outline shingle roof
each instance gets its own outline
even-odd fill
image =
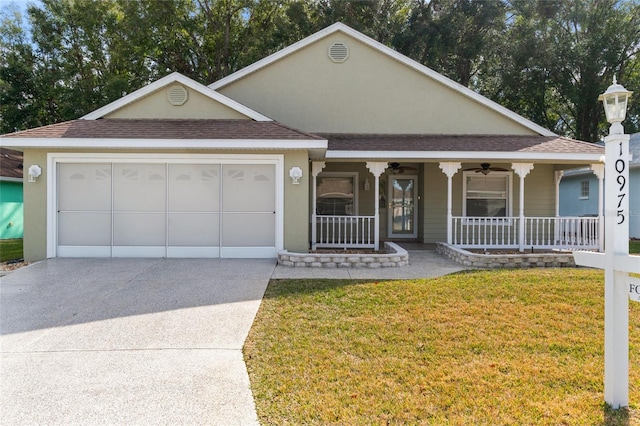
[[[594,144],[575,140],[563,137],[502,135],[444,135],[388,134],[319,134],[328,140],[328,151],[417,151],[464,152],[468,151],[497,152],[527,152],[550,153],[571,153],[604,154],[604,148]]]
[[[19,151],[12,150],[4,148],[0,148],[0,177],[17,178],[23,178],[23,153]]]
[[[3,138],[43,138],[47,139],[62,138],[165,139],[240,139],[263,140],[318,140],[323,139],[315,135],[297,130],[273,121],[233,120],[181,119],[116,119],[84,120],[80,119],[26,130],[4,135]]]

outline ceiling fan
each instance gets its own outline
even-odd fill
[[[481,163],[480,165],[481,167],[466,169],[464,170],[467,171],[474,171],[477,173],[481,173],[485,175],[489,174],[491,170],[492,171],[508,171],[507,169],[496,167],[491,167],[490,163]]]
[[[407,170],[417,170],[417,168],[409,166],[401,166],[401,164],[397,162],[390,162],[389,165],[393,174],[399,174],[403,173]]]

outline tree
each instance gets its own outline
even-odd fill
[[[41,124],[39,120],[38,103],[40,98],[37,88],[37,82],[34,76],[35,63],[36,61],[25,31],[20,10],[16,7],[11,6],[3,9],[0,14],[0,132],[5,133],[17,131],[24,127],[35,127]]]
[[[451,78],[464,86],[471,86],[483,62],[491,60],[496,50],[495,41],[500,39],[499,35],[504,27],[504,3],[499,0],[421,0],[413,3],[407,24],[402,32],[395,37],[394,44],[399,51],[412,58]]]
[[[506,42],[501,45],[502,59],[494,69],[495,81],[482,87],[488,96],[558,133],[589,141],[598,141],[607,127],[604,122],[602,107],[596,98],[611,84],[613,76],[618,75],[620,82],[632,75],[637,66],[637,56],[640,45],[640,5],[630,2],[608,0],[536,1],[514,0],[509,7],[511,15],[506,34]],[[632,123],[638,120],[630,117]]]

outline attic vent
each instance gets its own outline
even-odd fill
[[[184,104],[188,99],[188,92],[183,86],[179,85],[174,85],[168,89],[167,94],[167,99],[171,105],[180,106]]]
[[[343,43],[339,42],[334,42],[329,48],[328,54],[331,60],[336,63],[340,63],[344,62],[348,59],[349,55],[349,50],[347,46]]]

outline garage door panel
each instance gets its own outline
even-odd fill
[[[164,213],[114,213],[114,231],[113,235],[114,245],[119,246],[164,246],[166,242],[166,221]]]
[[[169,213],[169,246],[181,246],[186,247],[191,246],[195,247],[210,246],[220,246],[220,213],[201,213],[197,214],[181,213]]]
[[[168,187],[169,201],[169,212],[218,212],[220,209],[220,165],[215,164],[209,165],[171,164],[169,167],[169,183]]]
[[[59,236],[58,240],[60,245],[77,246],[111,246],[111,216],[110,212],[101,213],[83,212],[60,212],[58,218],[58,230]]]
[[[275,214],[271,213],[223,213],[222,247],[245,247],[256,246],[271,247],[275,246]]]
[[[178,161],[150,162],[137,161],[133,163],[118,162],[90,163],[57,163],[57,256],[166,257],[274,257],[276,253],[276,164],[227,164],[223,161],[211,164],[184,164]]]
[[[93,164],[79,164],[72,163],[68,164],[59,164],[58,171],[58,177],[61,186],[65,187],[65,191],[59,191],[58,200],[58,209],[63,211],[94,210],[110,211],[111,207],[111,165],[107,163]]]
[[[271,212],[275,211],[275,167],[269,164],[265,165],[258,165],[243,164],[239,165],[223,165],[223,211],[228,212]]]
[[[164,212],[166,209],[166,165],[162,164],[114,164],[114,177],[113,181],[114,203],[114,211],[139,211]]]

